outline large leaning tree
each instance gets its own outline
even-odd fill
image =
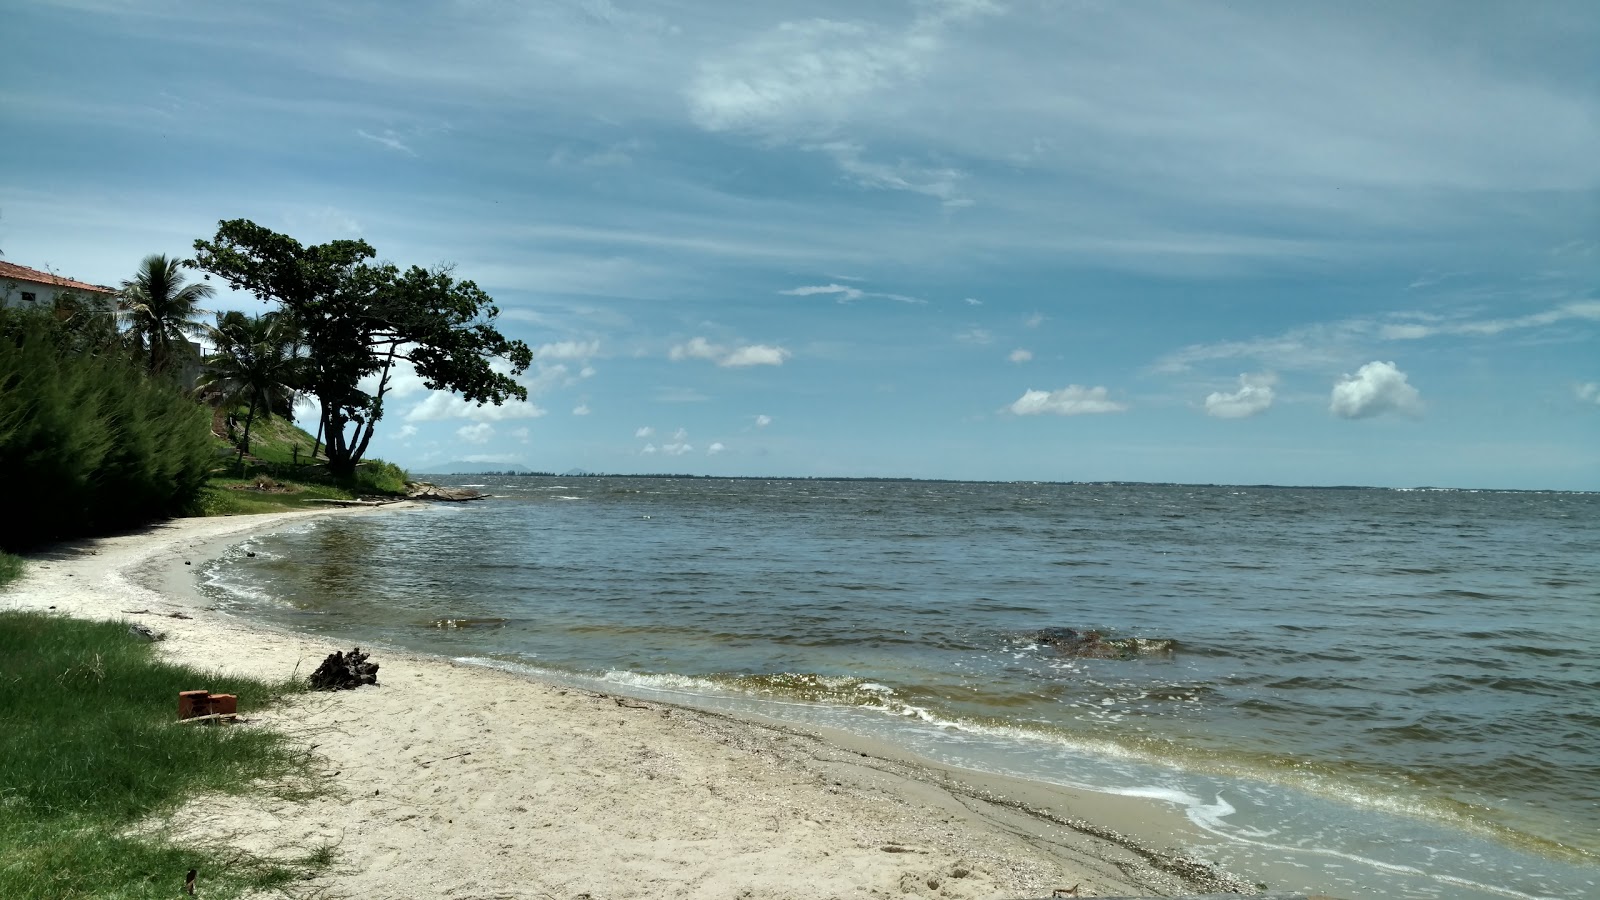
[[[308,363],[302,390],[319,399],[329,470],[336,474],[352,474],[363,457],[383,412],[395,361],[409,361],[428,389],[452,391],[477,405],[527,399],[527,390],[514,379],[531,365],[532,353],[524,342],[506,339],[493,325],[499,311],[489,296],[470,281],[457,281],[448,269],[428,270],[414,266],[403,271],[391,264],[372,262],[376,251],[363,240],[340,240],[309,246],[244,219],[220,221],[215,238],[195,241],[195,257],[187,263],[267,302],[276,302],[302,332]],[[509,362],[509,374],[491,365],[496,358]],[[368,377],[376,377],[372,393],[361,386]]]

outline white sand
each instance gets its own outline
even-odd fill
[[[886,748],[648,702],[642,704],[434,658],[379,649],[380,686],[294,699],[242,727],[278,727],[314,748],[310,758],[331,780],[332,794],[302,803],[266,797],[205,799],[175,817],[182,831],[231,835],[235,845],[260,853],[291,855],[331,842],[339,852],[332,870],[307,886],[338,898],[612,898],[1042,897],[1077,884],[1082,896],[1177,894],[1230,887],[1173,858],[999,803],[996,792],[1119,827],[1159,817],[1141,801],[1088,795],[919,765]],[[252,532],[311,515],[374,514],[355,510],[174,521],[136,535],[81,542],[36,557],[23,580],[0,592],[0,608],[54,609],[66,615],[136,621],[168,633],[160,651],[183,663],[270,678],[309,673],[334,647],[331,642],[262,627],[210,610],[195,584],[194,568]]]

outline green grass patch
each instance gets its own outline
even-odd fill
[[[293,682],[272,682],[207,673],[158,660],[150,644],[129,635],[125,624],[76,620],[28,612],[0,612],[0,896],[13,900],[76,898],[165,898],[177,896],[187,869],[198,868],[207,897],[228,897],[288,884],[328,861],[327,848],[308,848],[304,860],[270,862],[227,846],[222,837],[174,843],[157,834],[133,833],[133,826],[203,793],[305,789],[307,757],[279,734],[253,727],[176,726],[176,696],[180,690],[199,689],[238,694],[243,715],[301,688]]]
[[[21,577],[24,569],[24,561],[19,557],[0,550],[0,587]]]
[[[195,505],[195,515],[234,515],[276,512],[322,506],[310,500],[403,496],[409,476],[401,467],[380,459],[365,459],[352,477],[342,478],[330,476],[320,455],[314,461],[309,454],[315,442],[313,436],[279,416],[269,420],[258,420],[252,428],[249,459],[240,464],[236,459],[219,456],[217,470]],[[285,492],[238,491],[235,486],[250,483],[262,475],[291,489]],[[219,438],[216,442],[219,451],[230,446]]]
[[[327,504],[315,501],[328,499],[343,500],[356,499],[356,494],[349,490],[329,484],[309,483],[275,482],[281,490],[258,490],[256,479],[229,477],[213,477],[202,490],[194,514],[207,516],[260,514],[316,508],[326,508]]]

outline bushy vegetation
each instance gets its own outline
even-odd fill
[[[17,900],[105,897],[162,898],[178,896],[186,871],[198,868],[206,897],[228,897],[285,884],[329,859],[328,848],[306,848],[308,857],[292,863],[262,861],[223,844],[221,836],[175,844],[156,834],[134,834],[131,827],[205,792],[239,792],[275,784],[282,793],[309,789],[302,776],[307,759],[279,734],[253,727],[213,728],[175,725],[177,691],[195,689],[239,695],[241,713],[260,708],[300,686],[212,674],[158,661],[148,643],[131,637],[122,623],[84,621],[23,612],[0,612],[0,807],[0,897]]]
[[[0,587],[20,578],[23,573],[24,562],[20,557],[0,551]]]
[[[32,311],[0,310],[0,470],[5,473],[8,514],[0,517],[0,547],[15,549],[71,535],[101,533],[180,513],[194,503],[217,458],[208,411],[183,395],[167,378],[151,377],[125,351],[88,346],[54,316]]]

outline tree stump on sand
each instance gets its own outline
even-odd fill
[[[362,685],[376,685],[379,665],[368,661],[368,656],[356,646],[348,655],[337,651],[328,656],[309,679],[312,688],[318,690],[334,690],[353,689]]]

